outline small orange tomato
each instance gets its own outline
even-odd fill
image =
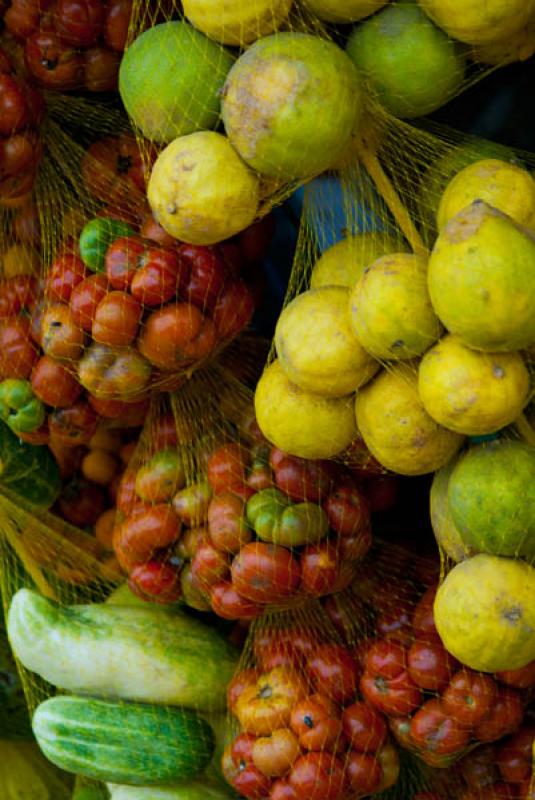
[[[262,675],[254,686],[245,689],[236,702],[235,713],[243,730],[258,735],[269,735],[273,730],[289,726],[292,709],[296,703],[307,695],[306,683],[300,673],[293,669],[282,665]]]
[[[95,536],[98,542],[108,551],[113,551],[113,532],[115,524],[116,510],[115,508],[110,508],[103,513],[98,519],[95,524]]]
[[[268,777],[282,777],[287,774],[301,753],[299,742],[295,734],[289,728],[275,729],[269,736],[258,738],[252,745],[252,760],[258,770]]]
[[[126,292],[118,291],[112,291],[105,295],[99,303],[95,311],[92,327],[92,338],[99,343],[114,347],[130,345],[136,337],[143,310],[141,304],[131,295]]]
[[[101,449],[91,449],[84,458],[81,465],[81,469],[84,477],[93,482],[103,486],[109,484],[117,472],[119,467],[118,461],[111,453]]]
[[[83,329],[75,320],[69,307],[64,304],[53,304],[43,314],[41,322],[41,343],[43,351],[50,357],[61,360],[76,360],[82,355],[85,339],[85,333]]]

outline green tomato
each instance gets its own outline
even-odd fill
[[[261,518],[270,517],[276,518],[281,514],[283,510],[291,504],[291,500],[282,492],[276,488],[267,488],[258,492],[249,499],[246,508],[246,514],[248,523],[256,530],[257,520]]]
[[[142,500],[152,502],[164,502],[170,500],[176,492],[184,487],[186,481],[183,460],[179,451],[166,449],[156,453],[147,464],[143,465],[139,470],[136,477],[135,489],[137,494]]]
[[[44,422],[46,415],[44,404],[35,395],[29,381],[21,379],[6,379],[0,385],[0,417],[15,434],[30,433],[38,429]]]
[[[80,234],[79,247],[81,259],[93,272],[105,272],[105,258],[107,250],[115,240],[120,237],[135,235],[135,231],[127,223],[115,219],[102,217],[94,219],[87,223]]]

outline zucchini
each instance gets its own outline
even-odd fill
[[[32,720],[33,732],[43,753],[51,762],[65,771],[106,782],[147,786],[170,783],[195,777],[202,773],[212,758],[214,747],[214,734],[208,723],[191,710],[170,708],[149,704],[114,702],[99,699],[68,696],[57,696],[46,700],[37,707]]]
[[[237,667],[238,651],[220,634],[177,609],[168,613],[157,607],[116,606],[109,604],[63,606],[31,590],[21,589],[13,597],[7,620],[7,631],[13,651],[25,668],[38,674],[56,687],[78,694],[187,707],[206,712],[224,711],[226,707],[226,689]]]

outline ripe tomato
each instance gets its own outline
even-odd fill
[[[378,761],[374,756],[352,750],[347,757],[346,766],[346,771],[347,781],[352,790],[358,793],[358,796],[372,794],[378,790],[382,779],[382,772],[381,767]]]
[[[412,745],[410,736],[411,722],[411,717],[407,716],[400,717],[399,715],[388,719],[389,728],[396,741],[400,745],[405,749],[411,749]]]
[[[409,649],[407,660],[409,674],[414,682],[420,687],[426,690],[441,692],[448,684],[455,670],[458,666],[458,662],[448,653],[442,645],[437,642],[415,641]]]
[[[11,318],[15,316],[24,309],[28,309],[34,306],[37,289],[37,284],[35,278],[29,275],[17,275],[0,281],[0,318]]]
[[[259,616],[263,611],[263,607],[245,598],[238,594],[230,582],[224,581],[211,586],[210,591],[210,600],[213,611],[220,617],[231,620],[252,620]]]
[[[252,747],[256,737],[242,732],[232,744],[226,747],[222,759],[222,769],[226,780],[232,786],[243,796],[251,800],[264,800],[271,788],[271,780],[257,769],[252,762]]]
[[[101,301],[107,294],[109,290],[108,282],[106,276],[100,274],[96,274],[84,279],[75,286],[72,290],[70,298],[70,304],[72,315],[76,323],[87,332],[91,331],[96,309]]]
[[[459,724],[466,727],[471,727],[479,723],[488,713],[498,696],[498,688],[491,676],[463,668],[453,676],[449,684],[443,693],[442,700],[445,711]]]
[[[338,708],[326,695],[318,693],[308,696],[295,705],[291,714],[290,725],[295,734],[299,737],[299,742],[302,748],[313,751],[334,751],[338,742],[342,739],[342,725]]]
[[[42,348],[46,355],[59,360],[77,360],[81,355],[83,351],[85,340],[84,330],[76,323],[68,306],[64,304],[54,304],[44,311],[41,321],[41,342]]]
[[[25,379],[29,377],[39,357],[38,352],[31,339],[31,328],[30,321],[25,317],[13,317],[0,321],[0,378],[20,378]]]
[[[130,402],[108,398],[98,398],[88,394],[88,401],[92,408],[96,411],[99,416],[109,419],[116,419],[120,418],[122,426],[127,427],[140,427],[144,422],[147,415],[149,404],[148,399]]]
[[[117,399],[128,403],[137,400],[139,396],[148,386],[152,371],[151,366],[134,347],[127,347],[114,348],[95,342],[88,347],[78,365],[78,375],[80,383],[91,395],[104,399]]]
[[[98,418],[93,408],[86,401],[80,401],[71,406],[55,410],[49,415],[48,422],[50,434],[53,440],[61,445],[71,447],[79,445],[87,445],[91,439],[97,428]]]
[[[228,555],[217,549],[208,541],[199,546],[191,562],[192,577],[193,581],[201,591],[209,592],[213,586],[227,580],[229,575],[230,567]]]
[[[298,800],[341,800],[345,792],[345,774],[343,762],[331,753],[325,752],[310,752],[300,757],[295,763],[288,779],[290,784],[295,790]]]
[[[93,526],[106,508],[106,497],[102,488],[86,480],[74,478],[64,488],[58,500],[58,505],[61,516],[68,522],[77,527],[83,528],[87,526]]]
[[[384,713],[398,716],[408,714],[420,705],[422,698],[422,693],[418,686],[414,683],[407,670],[407,651],[397,643],[379,640],[372,644],[366,656],[365,663],[365,672],[361,679],[360,688],[363,695],[373,706]]]
[[[132,513],[121,523],[117,526],[114,536],[114,548],[119,561],[124,568],[129,570],[150,560],[157,550],[168,546],[176,541],[180,535],[180,522],[169,506],[161,504],[156,504],[149,508],[133,509]]]
[[[489,742],[494,741],[514,732],[521,724],[523,717],[523,707],[520,694],[513,689],[505,687],[498,687],[498,692],[488,712],[475,727],[473,733],[474,737],[481,742]]]
[[[487,745],[477,748],[470,752],[463,758],[459,762],[460,773],[469,787],[476,789],[480,789],[496,782],[499,778],[496,757],[496,748],[492,745]]]
[[[525,689],[530,688],[535,685],[535,659],[523,667],[516,670],[503,671],[495,674],[495,676],[500,682],[512,687],[520,689]]]
[[[25,42],[26,38],[36,31],[39,26],[41,7],[39,0],[13,0],[5,13],[4,20],[7,30],[19,41]]]
[[[250,291],[244,282],[240,280],[235,280],[224,287],[212,311],[212,318],[217,330],[217,334],[220,339],[228,340],[234,337],[250,324],[255,308],[254,301]]]
[[[124,291],[128,290],[137,271],[141,264],[145,251],[145,244],[141,238],[136,236],[121,236],[113,241],[106,252],[105,259],[105,273],[112,288],[117,290]]]
[[[156,560],[152,560],[146,563],[132,567],[129,578],[128,585],[132,592],[138,596],[151,601],[165,604],[175,602],[181,597],[182,593],[180,578],[180,573],[174,565]]]
[[[234,712],[245,732],[266,736],[276,729],[288,727],[294,705],[307,695],[306,684],[300,673],[291,668],[282,666],[261,675],[255,685],[244,689],[236,701]]]
[[[214,309],[215,305],[223,290],[227,276],[225,264],[215,248],[204,246],[188,244],[181,244],[178,248],[178,256],[186,266],[189,275],[181,290],[182,300],[199,307],[201,311],[210,313]]]
[[[359,678],[359,667],[344,646],[326,644],[316,647],[307,664],[307,671],[317,690],[336,703],[342,704],[355,699]]]
[[[110,0],[107,4],[107,9],[104,27],[104,39],[107,45],[113,50],[120,53],[124,51],[127,41],[129,24],[132,12],[132,0]]]
[[[118,74],[120,65],[120,56],[114,52],[105,47],[99,46],[95,46],[84,51],[83,56],[84,85],[87,90],[93,92],[105,92],[114,91],[117,87]]]
[[[529,779],[532,773],[532,760],[533,746],[535,739],[535,727],[532,725],[523,727],[516,733],[506,739],[499,747],[497,753],[497,761],[503,780],[512,783],[519,783]]]
[[[192,560],[201,544],[210,543],[207,529],[200,527],[193,528],[186,528],[176,547],[177,554],[188,560]]]
[[[150,170],[152,158],[155,154],[150,150],[143,155],[134,137],[122,134],[118,136],[105,137],[90,145],[82,161],[82,174],[88,190],[99,199],[104,197],[111,204],[127,201],[132,208],[136,203],[143,204],[145,192],[146,169]]]
[[[146,321],[138,343],[139,350],[151,363],[163,370],[173,370],[179,368],[192,359],[206,357],[215,347],[215,329],[211,320],[206,320],[196,306],[184,302],[167,306],[150,314]]]
[[[246,544],[234,558],[231,569],[232,581],[234,587],[239,594],[254,602],[273,604],[283,602],[297,593],[301,578],[301,570],[299,562],[286,548],[276,545],[257,542]]]
[[[299,800],[295,790],[285,777],[284,779],[279,779],[273,782],[269,796],[270,800]]]
[[[352,750],[364,753],[376,753],[386,741],[388,730],[385,720],[372,706],[364,702],[357,702],[345,708],[342,718],[343,730],[350,742]]]
[[[357,534],[369,523],[369,512],[367,503],[363,496],[355,487],[348,485],[342,485],[329,494],[323,503],[323,507],[328,517],[331,528],[342,536],[353,536]]]
[[[140,265],[132,280],[130,288],[132,295],[146,306],[160,306],[171,300],[179,292],[184,281],[184,277],[181,271],[182,265],[175,251],[163,248],[152,247],[147,249]]]
[[[437,586],[430,586],[417,604],[413,614],[412,623],[415,637],[419,639],[431,640],[432,641],[440,640],[434,621],[433,607],[437,589]]]
[[[308,631],[300,631],[296,628],[280,629],[270,629],[261,631],[257,631],[254,637],[253,650],[256,661],[264,671],[268,671],[275,666],[284,665],[300,666],[315,648],[314,634]]]
[[[216,448],[209,456],[207,466],[207,470],[208,480],[215,494],[226,491],[236,486],[246,483],[246,468],[249,461],[249,457],[247,451],[240,445],[236,443],[228,442]]]
[[[92,327],[92,337],[96,342],[113,347],[127,346],[135,339],[143,311],[141,304],[127,292],[113,291],[104,296],[99,303],[95,311]]]
[[[252,532],[247,523],[245,516],[245,503],[237,496],[229,492],[225,492],[214,497],[211,501],[208,512],[208,527],[212,543],[216,548],[229,553],[236,553],[246,544],[252,540]]]
[[[291,729],[285,728],[273,730],[269,736],[257,738],[252,747],[252,759],[254,764],[262,773],[271,778],[283,777],[288,774],[294,763],[301,754],[301,750],[298,739]]]
[[[333,466],[330,462],[318,460],[308,460],[288,455],[273,447],[270,457],[271,465],[275,475],[275,480],[278,487],[294,501],[308,501],[317,503],[321,502],[331,489],[334,477]]]
[[[237,701],[242,692],[247,688],[255,686],[261,674],[261,672],[257,669],[249,668],[251,669],[242,670],[234,676],[227,688],[227,705],[229,710],[233,713]]]
[[[81,48],[86,48],[95,43],[101,32],[104,19],[104,8],[99,0],[57,0],[55,11],[55,27],[62,40],[66,43]]]
[[[424,751],[429,751],[437,755],[449,755],[461,751],[468,743],[470,739],[470,734],[469,730],[450,717],[448,712],[439,699],[431,699],[422,705],[412,717],[410,733],[410,737],[414,746]]]
[[[33,368],[31,376],[31,383],[35,395],[47,405],[57,408],[65,408],[73,405],[81,395],[82,387],[71,372],[62,364],[48,356],[44,354]]]
[[[397,642],[406,647],[410,647],[413,640],[413,631],[411,622],[412,614],[410,606],[404,603],[394,603],[395,607],[384,610],[378,616],[376,622],[376,630],[378,635],[382,638]]]
[[[81,86],[83,82],[83,58],[81,53],[61,41],[60,37],[52,30],[40,30],[32,34],[26,41],[24,55],[26,69],[42,86],[52,89],[70,90]]]
[[[340,556],[337,545],[331,542],[321,542],[321,543],[303,548],[300,559],[302,571],[301,591],[306,594],[318,597],[332,592],[337,583],[340,572]]]
[[[86,269],[84,264],[80,258],[73,253],[65,252],[58,257],[52,264],[45,283],[45,293],[48,300],[52,302],[69,302],[72,293],[75,287],[85,279],[86,275]]]

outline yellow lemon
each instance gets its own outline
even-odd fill
[[[463,437],[438,425],[426,412],[420,400],[417,389],[417,374],[414,366],[405,362],[383,371],[357,393],[355,405],[357,427],[371,453],[386,468],[403,475],[418,475],[435,471],[449,461],[462,444]]]
[[[438,589],[434,605],[434,616],[436,627],[446,649],[463,664],[472,669],[490,673],[518,669],[535,659],[535,569],[523,561],[486,554],[479,554],[455,566]]]
[[[380,256],[404,250],[401,239],[378,232],[368,232],[345,238],[326,250],[314,265],[311,275],[310,284],[311,288],[317,288],[321,286],[334,285],[346,286],[352,289],[357,282],[365,268]]]
[[[474,47],[470,53],[471,59],[477,62],[489,65],[503,66],[514,62],[528,60],[535,52],[535,13],[522,29],[511,36],[486,44]]]
[[[526,25],[535,10],[535,3],[531,0],[459,0],[419,0],[420,5],[433,21],[452,37],[468,44],[483,44],[504,39],[516,33]]]
[[[258,424],[265,437],[276,446],[288,453],[301,457],[313,459],[333,457],[346,449],[357,435],[353,406],[353,397],[335,398],[326,398],[303,391],[289,380],[276,359],[264,372],[257,386],[255,394],[255,411]]]
[[[448,488],[450,476],[457,462],[456,457],[435,473],[430,490],[430,520],[437,543],[453,561],[458,562],[474,554],[469,546],[464,542],[461,534],[454,523],[448,500]]]
[[[148,199],[155,218],[169,234],[180,240],[191,244],[208,245],[228,238],[249,226],[256,217],[259,201],[259,186],[257,178],[241,160],[226,137],[216,132],[204,131],[187,135],[174,140],[160,153],[153,167],[148,186]]]
[[[304,0],[305,6],[319,18],[325,21],[335,23],[345,23],[358,21],[374,13],[381,8],[386,5],[388,0]]]
[[[441,198],[437,215],[438,229],[442,230],[449,220],[476,200],[482,200],[506,214],[519,224],[532,229],[535,225],[535,180],[528,171],[512,163],[492,158],[478,161],[465,167],[450,181]]]
[[[199,30],[212,39],[223,44],[239,46],[250,43],[277,30],[287,17],[293,4],[293,0],[183,0],[183,8],[186,18]]]
[[[275,332],[275,343],[280,365],[289,379],[303,390],[328,397],[339,397],[350,394],[367,381],[378,371],[379,365],[364,349],[351,329],[349,311],[350,289],[340,286],[327,286],[305,292],[289,303],[280,315]]]
[[[475,202],[451,219],[438,237],[429,260],[428,281],[430,297],[437,315],[448,330],[458,335],[467,346],[491,352],[520,350],[535,342],[535,239],[507,216],[483,202]]]
[[[383,256],[366,268],[353,290],[350,300],[350,315],[353,331],[363,347],[377,359],[392,360],[411,359],[423,353],[440,335],[442,327],[433,309],[427,287],[427,259],[413,254],[397,253]]]
[[[445,336],[424,355],[419,367],[418,390],[425,409],[438,423],[452,430],[469,435],[481,435],[495,432],[516,420],[527,401],[530,387],[530,378],[528,370],[520,353],[493,353],[476,351],[463,344],[459,337],[451,334]]]

